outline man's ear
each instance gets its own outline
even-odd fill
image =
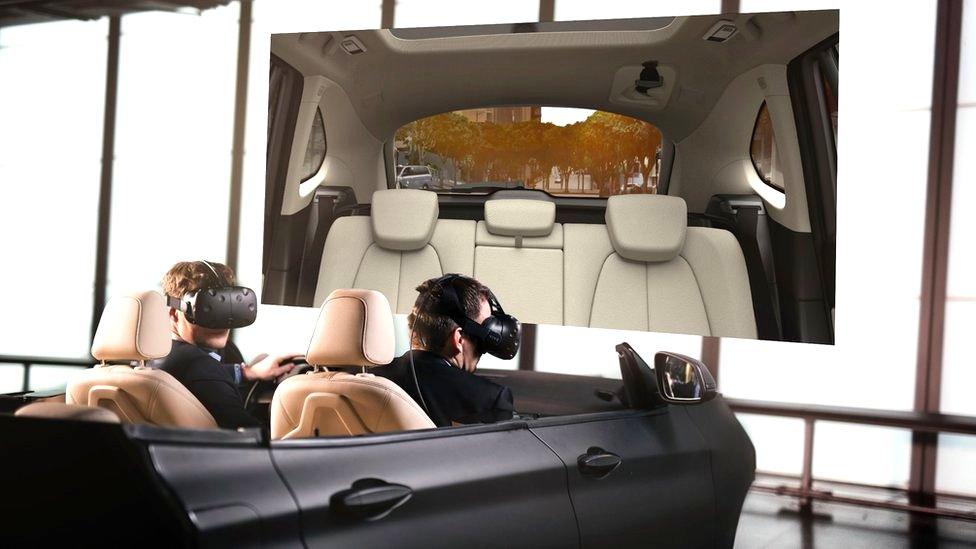
[[[452,333],[448,343],[449,345],[450,357],[462,352],[462,343],[461,328],[455,328]]]

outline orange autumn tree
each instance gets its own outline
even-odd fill
[[[534,120],[514,123],[473,122],[463,115],[453,112],[425,118],[406,125],[397,132],[396,138],[407,145],[407,157],[411,163],[426,164],[426,153],[432,153],[451,160],[456,169],[457,178],[468,183],[511,184],[548,190],[549,177],[555,167],[566,181],[571,174],[588,175],[603,196],[620,193],[620,182],[632,174],[640,174],[645,183],[644,192],[650,192],[648,184],[655,161],[655,154],[661,144],[661,133],[648,123],[625,116],[597,111],[582,122],[561,126]]]

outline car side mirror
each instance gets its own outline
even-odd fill
[[[695,404],[705,402],[717,396],[717,384],[705,365],[699,360],[676,353],[664,352],[655,353],[654,368],[661,397],[667,402],[677,404]]]

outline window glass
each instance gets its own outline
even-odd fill
[[[944,341],[941,405],[942,412],[953,414],[976,415],[976,403],[971,394],[976,382],[976,363],[972,349],[972,334],[976,321],[976,252],[973,245],[973,237],[976,233],[976,219],[969,213],[976,200],[976,159],[971,152],[976,145],[976,71],[973,65],[976,61],[976,3],[969,0],[964,5],[961,50],[959,101],[956,120],[956,135],[949,237],[950,237]]]
[[[661,133],[651,124],[618,114],[582,109],[551,108],[536,106],[507,106],[466,109],[428,117],[403,126],[395,133],[396,165],[408,166],[411,172],[420,170],[434,174],[429,188],[446,193],[483,193],[499,188],[522,188],[543,190],[552,194],[580,197],[605,197],[618,194],[655,193],[660,165]],[[408,173],[402,171],[396,183],[401,187],[412,187],[419,183],[405,178]]]
[[[835,145],[837,140],[838,130],[838,105],[837,92],[830,84],[827,74],[827,69],[822,62],[818,64],[821,70],[821,79],[824,97],[830,119]],[[839,58],[837,55],[838,48],[835,47],[833,54],[839,65]]]
[[[868,3],[844,3],[840,33],[852,36],[866,36],[881,28],[913,28],[912,39],[889,44],[894,50],[880,57],[872,40],[847,40],[842,75],[844,93],[837,96],[845,121],[844,134],[838,139],[836,344],[832,346],[725,339],[721,341],[720,389],[728,397],[904,410],[913,408],[919,313],[919,297],[934,51],[936,0],[927,0],[904,5],[901,10],[880,10]],[[833,437],[818,438],[818,452],[846,452],[852,471],[867,463],[903,459],[901,455],[878,455],[869,449],[872,439],[848,439],[844,446]],[[742,0],[742,12],[839,8],[840,1],[780,1]],[[898,211],[898,223],[885,224],[884,230],[873,230],[865,222],[866,212],[876,211],[881,200],[886,211]],[[749,431],[759,452],[774,447],[782,432],[760,425]],[[912,67],[913,77],[878,95],[876,83],[886,81],[906,66]],[[902,434],[890,435],[888,446],[906,455],[908,449],[893,441]],[[816,469],[819,474],[830,474],[830,469]]]
[[[86,368],[75,366],[39,365],[33,365],[30,369],[29,390],[35,391],[50,390],[62,390],[72,381],[84,372]]]
[[[23,390],[23,365],[6,363],[0,363],[0,394],[12,392],[18,392]]]
[[[156,286],[166,270],[178,261],[204,259],[224,261],[226,249],[238,32],[238,7],[237,3],[204,11],[199,16],[162,12],[139,13],[122,17],[115,165],[109,258],[109,295]]]
[[[680,2],[635,2],[631,0],[604,0],[596,3],[591,0],[555,0],[555,20],[566,20],[605,19],[712,14],[721,13],[721,0],[684,0]]]
[[[906,430],[836,422],[818,421],[815,425],[814,437],[813,476],[818,479],[902,487],[907,487],[910,467],[911,433]]]
[[[0,239],[0,255],[3,259],[4,313],[0,319],[0,354],[76,358],[88,356],[94,281],[98,204],[101,167],[107,32],[107,19],[87,22],[66,21],[7,27],[0,30]],[[54,301],[57,314],[51,314]]]
[[[750,155],[757,173],[765,183],[781,191],[784,191],[783,175],[779,165],[774,132],[771,118],[767,105],[764,101],[760,108],[754,127],[750,148]]]
[[[802,471],[804,436],[804,425],[802,419],[749,414],[736,414],[737,418],[751,438],[756,450],[756,470],[761,472],[794,475],[799,475]]]
[[[817,421],[814,427],[813,477],[817,479],[903,487],[907,486],[909,471],[911,436],[906,430],[823,421]],[[737,418],[749,434],[756,448],[758,471],[799,476],[803,472],[804,421],[800,419],[737,413]],[[852,448],[856,448],[856,454],[852,454]]]
[[[972,436],[952,434],[939,434],[936,470],[936,490],[940,492],[973,496],[976,495],[976,467],[973,467],[973,457],[976,453],[976,436]]]
[[[303,174],[301,180],[304,181],[310,178],[318,172],[323,162],[326,155],[327,147],[323,116],[321,110],[317,109],[316,114],[311,131],[303,163]]]
[[[555,373],[620,378],[619,361],[614,347],[621,342],[628,342],[649,365],[653,365],[654,354],[659,351],[670,351],[697,358],[701,356],[702,337],[690,335],[550,325],[538,325],[537,330],[536,350],[534,362],[536,371]]]
[[[476,2],[448,2],[441,0],[397,0],[394,18],[394,26],[399,28],[408,27],[422,27],[460,25],[479,25],[484,24],[529,22],[538,21],[539,13],[538,2],[521,0],[494,0],[489,6]]]

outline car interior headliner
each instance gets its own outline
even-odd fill
[[[612,22],[593,22],[598,30],[580,31],[581,22],[478,26],[475,30],[458,27],[449,35],[432,29],[335,31],[273,35],[272,52],[307,76],[321,75],[342,87],[365,127],[379,140],[387,140],[400,126],[422,117],[465,108],[505,105],[539,105],[587,108],[615,112],[651,122],[673,141],[680,141],[701,123],[732,78],[762,64],[783,64],[838,31],[838,11],[821,11],[675,17],[672,21],[647,18],[646,30],[607,30]],[[649,60],[658,61],[665,84],[661,102],[622,101],[615,83],[624,67],[637,67]],[[740,31],[725,43],[707,41],[702,38],[721,19],[733,20]],[[349,55],[340,44],[352,35],[360,41],[366,51]],[[494,27],[508,29],[503,33],[490,31]]]

